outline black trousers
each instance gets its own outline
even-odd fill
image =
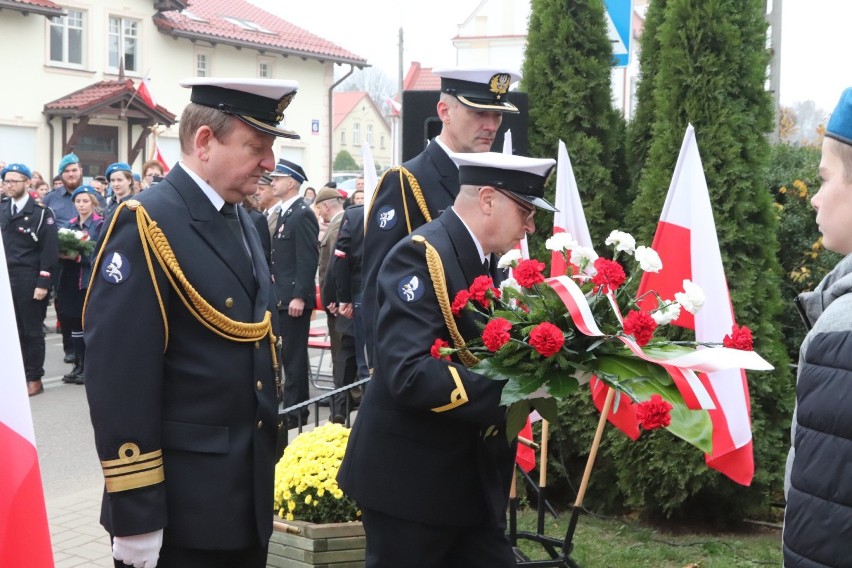
[[[21,274],[14,271],[9,273],[11,290],[26,379],[28,382],[40,380],[44,375],[45,345],[45,337],[43,326],[48,305],[47,296],[42,300],[33,299],[37,274]]]
[[[333,382],[336,389],[353,383],[357,374],[357,366],[354,336],[347,332],[353,330],[352,320],[346,320],[345,318],[328,315],[327,322],[331,347],[333,370]],[[339,417],[346,418],[348,414],[347,409],[351,411],[354,407],[354,400],[351,394],[335,396],[331,402],[331,413],[333,418]]]
[[[283,400],[284,409],[309,399],[309,361],[307,348],[312,310],[306,306],[302,316],[295,318],[289,316],[286,308],[279,311],[280,327],[280,333],[283,342],[282,351],[282,368],[284,375]],[[308,416],[308,410],[306,409],[301,413],[304,419]]]
[[[510,568],[516,566],[515,558],[509,541],[503,529],[497,523],[463,527],[430,525],[397,518],[362,507],[363,522],[366,538],[366,568]]]

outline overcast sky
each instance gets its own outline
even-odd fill
[[[366,58],[370,64],[381,69],[395,82],[398,76],[398,36],[400,24],[404,29],[404,74],[411,61],[419,61],[426,67],[455,65],[455,50],[450,40],[457,34],[458,27],[474,10],[482,0],[401,0],[395,5],[384,0],[306,0],[249,0],[255,4],[294,24]],[[784,0],[783,8],[781,90],[782,103],[788,105],[796,101],[813,100],[826,111],[832,110],[844,88],[852,85],[852,66],[847,58],[852,54],[849,37],[852,20],[852,0]]]

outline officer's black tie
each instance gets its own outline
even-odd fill
[[[482,264],[485,274],[490,274],[490,267],[489,258],[485,257]]]
[[[238,215],[234,204],[228,203],[226,202],[221,208],[220,212],[225,219],[228,226],[237,239],[240,244],[243,245],[243,238],[242,231]]]
[[[12,203],[11,208],[12,215],[13,217],[18,214],[16,213],[18,212],[17,205],[14,203]]]

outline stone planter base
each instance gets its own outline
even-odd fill
[[[285,524],[293,528],[298,533],[285,532],[278,526],[274,529],[270,540],[267,564],[267,568],[363,568],[365,564],[365,537],[362,522],[315,524],[299,521],[286,521]]]

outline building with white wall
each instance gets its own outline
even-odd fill
[[[239,77],[265,77],[295,80],[301,84],[297,96],[286,112],[285,125],[301,134],[301,140],[276,139],[275,154],[302,163],[310,178],[328,178],[331,125],[329,121],[334,65],[365,67],[367,60],[243,0],[194,0],[191,4],[184,0],[80,0],[68,3],[48,0],[1,0],[0,5],[0,65],[5,71],[0,90],[0,161],[23,162],[50,178],[63,154],[73,150],[87,159],[82,160],[86,176],[98,175],[109,162],[128,159],[137,171],[152,154],[152,132],[157,132],[157,143],[167,161],[174,162],[180,158],[175,121],[188,101],[189,91],[178,86],[180,79],[196,76]],[[156,103],[152,108],[134,92],[144,77]]]

